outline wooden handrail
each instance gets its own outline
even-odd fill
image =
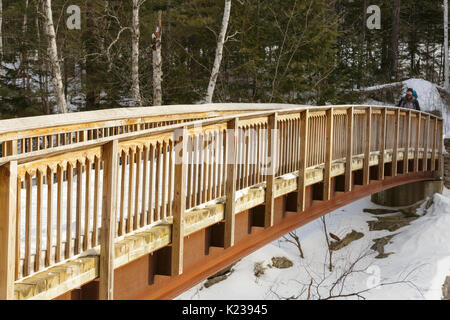
[[[0,247],[12,250],[1,264],[0,297],[11,298],[10,288],[14,283],[45,269],[71,259],[92,248],[100,248],[102,298],[111,298],[111,266],[112,244],[121,237],[161,223],[172,223],[172,275],[182,274],[183,236],[184,212],[213,201],[225,201],[224,246],[229,247],[234,245],[235,213],[234,206],[238,192],[256,186],[265,187],[265,208],[261,226],[269,228],[273,225],[274,180],[285,175],[297,174],[297,213],[304,211],[307,173],[314,169],[322,174],[316,180],[323,183],[322,195],[324,201],[330,199],[335,175],[334,164],[345,162],[344,180],[346,192],[350,192],[354,184],[369,184],[371,179],[384,179],[385,173],[392,176],[420,170],[442,173],[442,154],[443,120],[437,116],[413,110],[378,106],[355,106],[351,105],[318,107],[265,105],[261,111],[232,110],[236,105],[223,106],[215,116],[206,115],[200,120],[177,113],[180,122],[153,128],[145,125],[135,132],[123,132],[112,126],[110,135],[95,137],[87,133],[92,127],[85,127],[77,142],[33,151],[13,154],[18,140],[9,140],[8,155],[0,159],[0,187],[12,186],[0,195],[15,203],[0,207],[0,222],[10,223],[13,216],[18,222],[6,231],[16,230],[15,237],[3,237]],[[378,171],[370,170],[374,159],[378,159]],[[354,160],[362,158],[362,166],[355,169]],[[101,240],[99,230],[100,220],[104,228]],[[360,178],[353,175],[355,170],[362,170]],[[385,172],[385,165],[390,165],[390,170]],[[401,164],[402,170],[397,170],[397,164]],[[178,140],[180,129],[183,139]]]

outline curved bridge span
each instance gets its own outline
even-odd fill
[[[315,107],[289,105],[215,104],[205,105],[118,109],[0,121],[0,299],[165,299],[173,297],[277,238],[337,208],[373,193],[411,182],[441,179],[443,172],[443,120],[434,115],[413,110],[375,106],[337,106]]]

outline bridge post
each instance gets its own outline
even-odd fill
[[[323,201],[327,201],[331,199],[331,170],[333,147],[333,125],[334,123],[333,119],[334,115],[334,110],[335,109],[331,108],[326,111],[326,146],[325,161],[323,189]]]
[[[368,185],[370,181],[370,162],[371,140],[371,132],[372,112],[372,108],[370,107],[366,109],[366,124],[365,145],[364,159],[363,168],[363,185]]]
[[[417,118],[416,123],[417,127],[416,132],[416,142],[415,146],[414,165],[414,172],[418,172],[419,168],[419,148],[420,144],[419,142],[421,134],[421,119],[422,117],[420,112],[417,112],[416,114]]]
[[[104,300],[113,300],[114,270],[114,242],[116,223],[116,213],[117,197],[116,190],[118,163],[118,140],[114,140],[103,146],[103,150],[102,154],[104,162],[103,171],[102,213],[102,223],[100,233],[100,248],[99,295],[99,299]]]
[[[352,171],[353,149],[353,138],[354,116],[354,109],[355,108],[351,107],[347,109],[347,119],[346,123],[347,131],[347,136],[346,155],[345,178],[345,192],[350,192],[352,189]]]
[[[380,144],[379,153],[380,151],[378,170],[378,180],[384,180],[385,170],[385,158],[386,136],[386,122],[387,118],[386,116],[387,112],[387,108],[383,108],[382,110],[381,108],[381,117]]]
[[[308,148],[309,130],[309,110],[307,109],[300,113],[300,137],[299,160],[299,172],[297,186],[298,184],[297,203],[297,213],[302,213],[305,209],[305,201],[306,179],[307,155]]]
[[[403,169],[403,172],[401,173],[405,174],[409,172],[409,154],[411,126],[411,111],[408,111],[407,114],[406,134],[406,145],[404,149]]]
[[[235,217],[234,213],[235,209],[236,191],[237,165],[236,163],[237,159],[238,131],[239,118],[235,118],[227,122],[227,136],[226,140],[227,166],[226,195],[225,216],[224,215],[225,220],[224,245],[225,249],[234,245],[235,223]]]
[[[274,194],[273,189],[274,183],[274,179],[276,175],[278,158],[277,151],[277,114],[276,112],[268,117],[268,158],[271,162],[271,167],[270,165],[269,171],[266,175],[265,205],[265,212],[264,227],[268,228],[273,226],[274,218]]]
[[[187,132],[186,127],[183,127],[182,134],[174,139],[175,143],[175,151],[174,190],[173,215],[172,234],[171,269],[171,275],[176,276],[182,274],[183,270],[184,237],[184,216],[186,205],[186,173],[187,151]]]
[[[397,176],[398,148],[399,133],[400,115],[400,109],[397,108],[395,111],[394,132],[394,142],[392,160],[391,172],[391,176],[393,177]]]
[[[2,204],[0,208],[0,271],[0,300],[14,300],[15,263],[15,255],[16,245],[15,240],[16,220],[17,214],[16,210],[17,190],[17,161],[12,161],[0,167],[0,203]]]

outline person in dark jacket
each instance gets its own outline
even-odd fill
[[[398,107],[402,108],[406,108],[418,110],[420,111],[420,106],[418,101],[414,96],[414,91],[412,88],[408,88],[406,96],[402,97],[398,105]]]

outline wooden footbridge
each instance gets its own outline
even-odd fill
[[[411,110],[376,106],[340,106],[312,107],[289,105],[263,105],[227,104],[216,105],[118,109],[7,120],[0,121],[0,299],[170,299],[250,253],[298,227],[346,204],[376,192],[410,182],[441,179],[443,167],[443,120],[436,116]]]

